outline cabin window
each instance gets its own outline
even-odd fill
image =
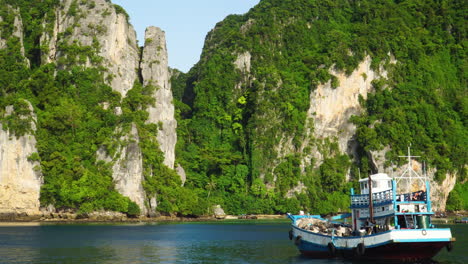
[[[391,181],[388,181],[388,188],[392,188],[392,186]]]
[[[367,188],[367,183],[364,183],[364,188],[367,189],[368,187]]]
[[[372,186],[373,188],[377,188],[377,182],[376,181],[372,181]]]

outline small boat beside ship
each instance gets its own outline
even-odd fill
[[[351,188],[351,202],[350,207],[351,213],[343,214],[323,219],[320,215],[287,215],[292,221],[292,228],[289,233],[289,237],[295,244],[302,254],[315,258],[333,258],[337,257],[357,259],[406,261],[414,261],[432,259],[443,247],[450,251],[456,238],[452,237],[450,228],[437,228],[431,222],[431,218],[434,214],[431,208],[430,191],[430,185],[427,179],[418,175],[412,168],[410,150],[408,149],[408,168],[401,176],[392,178],[383,173],[375,174],[359,181],[361,192],[357,195]],[[402,181],[408,181],[407,186],[418,186],[414,181],[421,183],[421,188],[417,191],[397,192],[397,184]]]

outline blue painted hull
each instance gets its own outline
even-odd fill
[[[359,253],[356,248],[336,248],[333,253],[328,247],[316,244],[302,239],[297,241],[293,238],[300,252],[304,255],[313,258],[345,258],[354,259],[377,260],[406,261],[410,261],[427,260],[433,257],[442,249],[449,246],[450,241],[418,242],[391,242],[373,247],[366,247],[363,253]]]

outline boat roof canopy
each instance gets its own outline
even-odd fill
[[[383,173],[379,173],[371,175],[371,179],[374,181],[379,180],[392,180],[392,178],[390,178],[387,174]],[[368,178],[363,178],[365,179],[360,179],[359,182],[367,182],[368,180]]]

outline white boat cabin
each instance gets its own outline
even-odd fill
[[[393,189],[392,188],[392,178],[390,178],[387,174],[383,173],[379,173],[377,174],[371,175],[372,185],[372,193],[376,193],[385,191]],[[360,179],[359,182],[360,184],[361,194],[369,194],[368,178],[364,178],[366,179]]]
[[[393,223],[395,212],[393,202],[392,179],[386,173],[378,173],[371,176],[373,208],[373,218],[375,222],[373,224],[369,223],[370,216],[369,209],[369,178],[359,180],[360,187],[361,191],[361,195],[351,195],[352,223],[353,230],[360,232],[367,232],[364,230],[371,225],[381,229],[390,230]]]
[[[430,226],[429,216],[433,214],[431,210],[431,204],[428,196],[429,184],[427,181],[425,190],[400,194],[396,194],[396,181],[384,173],[379,173],[370,176],[372,185],[369,189],[369,178],[359,180],[361,194],[354,194],[354,190],[351,190],[351,204],[350,208],[352,211],[352,227],[355,232],[379,232],[389,230],[396,228],[426,228]],[[373,213],[371,217],[369,203],[370,197],[369,193],[372,189]],[[372,227],[371,231],[369,227]]]

